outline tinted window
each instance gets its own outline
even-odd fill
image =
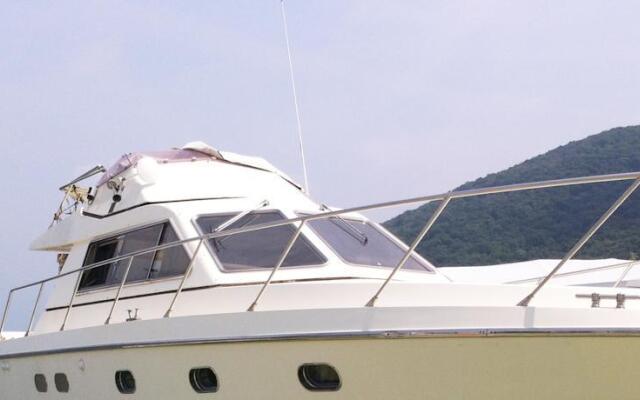
[[[197,368],[191,370],[189,374],[189,380],[192,387],[197,393],[210,393],[218,391],[218,380],[216,375],[211,368]]]
[[[335,391],[340,389],[341,385],[340,378],[335,368],[327,364],[304,364],[298,370],[298,378],[302,385],[307,389],[311,391]]]
[[[58,392],[65,393],[69,392],[69,383],[66,374],[60,373],[56,373],[54,376],[54,381],[56,388]]]
[[[126,369],[122,371],[117,371],[115,375],[115,380],[116,386],[119,392],[125,394],[130,394],[135,393],[136,389],[136,384],[135,379],[132,373]]]
[[[239,270],[261,268],[273,268],[281,256],[296,229],[291,224],[250,232],[214,238],[209,241],[210,247],[226,270]],[[324,264],[326,260],[323,255],[317,251],[304,236],[300,235],[281,267],[287,267]],[[283,215],[278,212],[255,212],[249,214],[232,224],[227,229],[233,229],[272,222],[284,219]],[[205,216],[199,218],[197,222],[204,233],[211,233],[220,225],[232,218],[236,214]]]
[[[153,247],[159,244],[168,243],[178,240],[177,236],[169,223],[164,223],[140,229],[93,243],[89,246],[85,260],[84,265],[88,265]],[[167,249],[147,253],[134,257],[130,269],[127,282],[141,281],[150,279],[183,274],[189,264],[189,258],[182,245],[178,245]],[[79,288],[82,289],[99,286],[120,284],[125,274],[129,259],[124,259],[117,262],[94,268],[83,272]]]
[[[182,246],[175,246],[170,248],[157,251],[149,272],[148,279],[179,275],[183,274],[188,266],[190,259]],[[172,228],[169,225],[162,233],[160,241],[161,244],[174,242],[180,239]]]
[[[37,391],[43,393],[47,392],[48,388],[46,377],[42,374],[35,374],[34,379],[34,383]]]
[[[90,245],[86,257],[85,265],[96,263],[110,259],[116,256],[120,242],[116,239],[112,239]],[[113,264],[107,264],[84,272],[81,279],[80,288],[94,286],[102,285],[107,282],[109,273],[112,268]]]
[[[359,221],[334,218],[319,220],[308,221],[312,229],[342,258],[348,262],[356,264],[386,267],[396,267],[404,254],[404,250],[370,223]],[[411,257],[404,265],[403,269],[424,270],[431,270],[419,261],[415,257]]]
[[[138,251],[155,246],[159,243],[160,237],[165,225],[155,225],[150,227],[145,228],[128,233],[124,235],[120,249],[119,255],[129,254]],[[144,280],[148,278],[154,259],[155,253],[151,252],[137,256],[133,259],[132,264],[127,280],[129,282]],[[120,282],[124,276],[129,259],[125,259],[117,262],[117,267],[112,270],[111,282]]]

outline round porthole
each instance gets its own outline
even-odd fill
[[[115,380],[116,386],[120,393],[125,394],[131,394],[135,393],[136,389],[136,383],[135,379],[133,375],[129,370],[125,370],[115,372]]]
[[[341,385],[341,380],[335,368],[328,364],[321,363],[315,364],[305,364],[299,367],[298,372],[298,377],[301,384],[307,389],[311,391],[336,391],[340,389]]]
[[[190,383],[193,389],[198,393],[210,393],[218,391],[218,380],[216,375],[211,368],[195,368],[189,371],[189,377]]]
[[[34,377],[34,383],[37,391],[41,393],[44,393],[48,391],[48,386],[46,378],[43,374],[35,374]]]
[[[66,374],[62,373],[56,373],[54,376],[54,381],[56,388],[58,392],[65,393],[69,392],[69,383]]]

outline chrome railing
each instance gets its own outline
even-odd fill
[[[632,260],[634,261],[626,261],[619,263],[604,265],[600,265],[563,273],[558,273],[553,277],[556,279],[577,276],[618,269],[622,269],[621,274],[616,279],[611,287],[619,287],[631,270],[640,264],[640,261]],[[546,274],[540,276],[504,282],[505,284],[511,284],[540,283],[546,276]]]
[[[159,245],[82,267],[45,279],[11,289],[7,298],[0,323],[0,338],[4,329],[12,298],[15,292],[29,288],[39,286],[36,300],[25,336],[29,335],[32,330],[37,308],[41,297],[44,285],[49,282],[77,274],[74,290],[72,294],[60,329],[64,330],[71,314],[83,272],[95,268],[128,259],[126,270],[118,288],[105,323],[109,325],[113,313],[118,302],[134,258],[141,255],[193,242],[198,242],[193,254],[188,267],[164,316],[169,317],[192,269],[199,251],[205,240],[277,227],[292,224],[298,225],[296,230],[251,304],[247,310],[253,312],[286,258],[307,222],[341,216],[346,214],[440,201],[439,206],[426,222],[418,235],[407,249],[398,263],[391,271],[374,295],[363,306],[372,307],[394,277],[403,267],[452,200],[494,194],[579,185],[631,180],[633,182],[613,204],[581,238],[546,276],[542,277],[534,289],[517,304],[526,307],[534,297],[557,273],[591,238],[640,185],[640,171],[631,173],[613,174],[525,183],[449,192],[440,194],[412,198],[324,212],[232,229],[220,230],[198,236]],[[630,266],[619,281],[630,271]],[[229,219],[234,220],[245,212]]]

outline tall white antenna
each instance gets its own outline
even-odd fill
[[[307,194],[310,194],[306,163],[303,142],[302,127],[299,107],[295,82],[291,50],[285,10],[284,0],[280,0],[281,4],[281,13],[283,22],[285,39],[288,57],[291,84],[295,109],[297,125],[299,145],[304,177],[304,189]]]

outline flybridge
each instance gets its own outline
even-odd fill
[[[53,224],[59,221],[66,215],[70,215],[81,208],[85,211],[94,203],[100,191],[106,191],[110,193],[111,200],[107,214],[113,213],[118,205],[123,199],[125,187],[132,185],[137,186],[139,190],[157,183],[172,174],[162,173],[158,167],[162,165],[186,163],[204,163],[213,162],[222,165],[245,168],[273,174],[300,190],[303,188],[286,174],[262,158],[241,155],[225,151],[220,151],[200,141],[188,143],[181,147],[167,150],[138,152],[124,154],[110,168],[106,169],[100,164],[59,188],[65,194],[54,216]],[[84,187],[78,186],[81,182],[100,173],[103,173],[95,187]],[[214,182],[204,179],[200,182],[186,179],[193,184],[202,187]],[[165,198],[145,199],[143,201],[162,201],[181,200],[181,198]],[[244,194],[222,194],[222,196],[239,197]],[[193,198],[203,198],[208,196],[193,193]],[[180,182],[185,182],[184,176],[179,178]],[[90,211],[84,215],[94,215]]]
[[[65,196],[56,211],[49,229],[32,242],[30,249],[66,252],[75,244],[104,233],[105,227],[98,224],[95,220],[108,220],[120,215],[130,216],[130,210],[187,202],[216,201],[234,200],[238,205],[244,201],[250,204],[272,198],[288,204],[295,204],[299,209],[314,210],[319,208],[289,176],[264,159],[217,150],[201,142],[191,142],[182,147],[163,151],[128,153],[121,157],[114,165],[107,169],[98,166],[61,187]],[[82,187],[82,181],[104,171],[96,186]],[[158,217],[164,213],[156,211]]]

